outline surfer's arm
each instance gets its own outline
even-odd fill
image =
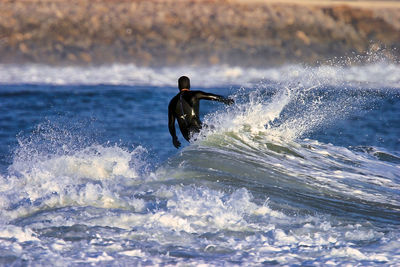
[[[178,139],[176,135],[175,122],[175,117],[171,109],[171,105],[170,103],[168,110],[168,123],[169,131],[172,137],[172,141],[174,146],[177,148],[179,148],[181,144],[178,140]]]
[[[230,105],[234,103],[234,100],[230,98],[226,98],[220,95],[212,94],[213,93],[208,93],[200,91],[199,90],[196,94],[196,96],[198,99],[202,99],[214,101],[222,102],[225,104]]]

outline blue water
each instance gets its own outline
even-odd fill
[[[346,68],[339,66],[309,68],[298,66],[264,69],[246,69],[223,66],[203,69],[149,69],[128,65],[120,65],[85,68],[76,67],[54,68],[38,65],[0,66],[0,148],[0,265],[139,265],[189,264],[230,265],[361,265],[400,265],[400,66],[384,63]],[[181,75],[190,75],[193,88],[232,97],[237,103],[229,107],[213,102],[201,101],[201,117],[211,128],[204,130],[190,145],[178,134],[184,147],[178,150],[173,147],[167,125],[167,107],[170,99],[177,93],[176,80]]]

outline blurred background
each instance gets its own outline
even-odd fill
[[[337,1],[289,0],[283,1],[255,0],[69,0],[1,0],[0,5],[0,63],[39,63],[61,65],[93,65],[113,63],[132,63],[138,66],[189,66],[226,65],[261,67],[291,63],[323,64],[329,59],[358,55],[363,61],[363,55],[379,52],[390,60],[397,61],[399,57],[400,39],[400,1]]]

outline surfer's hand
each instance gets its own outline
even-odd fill
[[[228,99],[225,99],[224,103],[228,105],[230,105],[234,104],[234,100],[230,98],[226,98]]]
[[[176,137],[174,138],[173,139],[173,145],[177,148],[178,148],[182,145],[181,144]]]

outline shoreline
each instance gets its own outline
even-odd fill
[[[5,15],[0,18],[0,63],[39,63],[53,65],[90,65],[120,63],[131,63],[139,66],[204,65],[227,64],[231,65],[260,67],[294,63],[319,64],[335,58],[373,53],[377,51],[392,61],[398,62],[400,55],[400,2],[386,1],[376,9],[377,3],[368,1],[336,1],[290,0],[282,1],[250,0],[198,0],[188,1],[166,0],[147,1],[139,0],[115,0],[47,1],[41,0],[11,1],[0,2],[0,12]]]

